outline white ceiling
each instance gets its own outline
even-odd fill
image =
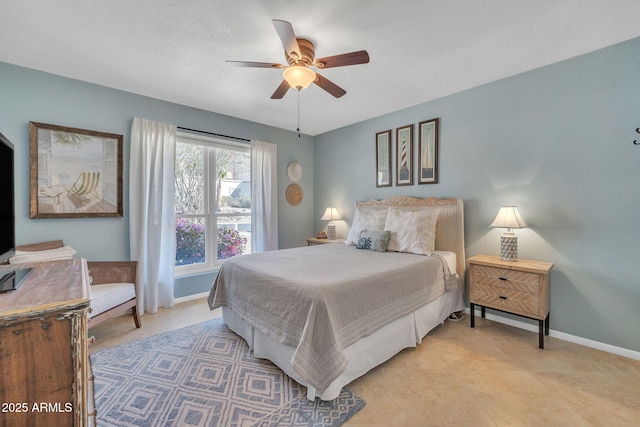
[[[225,65],[225,59],[285,63],[282,44],[270,21],[275,18],[291,21],[297,36],[313,40],[318,58],[364,49],[368,50],[371,63],[324,70],[322,74],[348,92],[337,100],[315,85],[301,92],[301,132],[315,135],[595,50],[640,36],[640,0],[393,0],[80,0],[0,0],[0,61],[18,65],[291,130],[296,128],[296,93],[291,89],[281,101],[269,98],[283,79],[278,69],[242,68]]]

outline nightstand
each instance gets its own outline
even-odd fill
[[[509,261],[504,261],[500,257],[484,255],[477,255],[466,260],[470,266],[470,309],[471,313],[470,326],[475,327],[474,311],[475,305],[481,306],[481,316],[485,318],[485,307],[537,320],[539,325],[539,348],[544,349],[544,335],[549,335],[550,295],[550,271],[555,264],[548,262],[527,260]]]
[[[307,241],[307,245],[310,246],[319,244],[338,243],[344,243],[344,239],[325,239],[311,238],[307,238],[306,241]]]

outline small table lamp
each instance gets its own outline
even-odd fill
[[[327,226],[327,236],[329,240],[335,240],[337,237],[336,226],[333,220],[339,220],[341,219],[338,213],[336,208],[332,207],[328,207],[321,218],[321,220],[326,221],[326,220],[330,221]]]
[[[502,206],[490,227],[507,228],[507,230],[501,237],[501,259],[508,261],[517,261],[518,259],[517,236],[510,230],[513,228],[523,228],[527,227],[516,206]]]

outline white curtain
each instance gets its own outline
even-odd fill
[[[130,241],[131,258],[138,261],[138,313],[156,313],[159,306],[170,307],[174,304],[175,223],[175,210],[174,206],[176,126],[134,117],[132,125],[129,176]]]
[[[274,250],[278,249],[278,226],[277,203],[277,145],[260,141],[251,141],[251,196],[252,234],[252,253]]]

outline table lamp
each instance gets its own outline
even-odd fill
[[[337,238],[336,225],[332,220],[339,220],[341,219],[335,207],[328,207],[321,218],[321,220],[326,221],[330,221],[327,226],[327,236],[329,240],[334,240]]]
[[[510,230],[513,228],[523,228],[527,227],[516,206],[502,206],[494,220],[489,227],[500,228],[507,228],[507,230],[501,237],[501,259],[508,261],[517,261],[518,259],[517,236]]]

